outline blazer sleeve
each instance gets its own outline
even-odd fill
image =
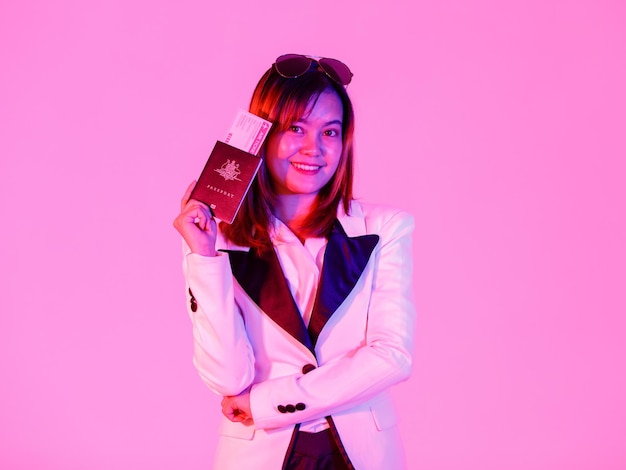
[[[409,377],[412,363],[415,312],[412,279],[412,234],[414,227],[413,217],[405,212],[395,212],[387,216],[376,231],[380,236],[380,241],[369,263],[375,263],[373,283],[367,316],[367,329],[364,344],[344,356],[328,361],[306,374],[301,373],[277,378],[255,384],[251,387],[251,402],[252,414],[256,428],[273,428],[324,417],[366,402],[391,386]],[[297,412],[291,413],[278,412],[278,404],[300,404]]]
[[[234,300],[233,289],[233,280],[228,256],[220,254],[214,257],[206,257],[186,250],[183,260],[183,270],[188,287],[187,291],[188,299],[187,308],[193,325],[194,351],[193,361],[201,378],[212,391],[220,395],[237,395],[249,387],[254,377],[254,355],[246,333],[242,316]]]

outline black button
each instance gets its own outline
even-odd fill
[[[297,403],[295,406],[296,410],[302,411],[303,410],[307,407],[306,406],[304,403]]]
[[[307,364],[302,367],[302,373],[305,374],[309,373],[310,372],[315,369],[316,369],[316,366],[312,364]]]
[[[282,405],[278,405],[278,407],[277,408],[280,413],[287,413],[287,409],[286,407]]]
[[[190,288],[188,288],[188,292],[190,296],[190,307],[192,312],[196,312],[197,310],[197,302]]]
[[[285,406],[286,411],[290,413],[292,413],[296,411],[295,405],[289,404]]]

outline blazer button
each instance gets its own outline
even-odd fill
[[[307,406],[303,403],[297,403],[295,406],[296,410],[301,411],[305,409],[306,407]]]
[[[296,411],[295,405],[289,404],[285,406],[286,411],[290,413],[292,413]]]
[[[316,369],[316,366],[312,364],[307,364],[302,367],[302,373],[305,374],[309,373],[310,372],[315,369]]]
[[[280,413],[287,413],[287,408],[283,405],[278,405],[278,407],[277,408]]]
[[[188,292],[190,296],[190,305],[191,311],[195,313],[197,310],[197,302],[190,288],[188,288]]]

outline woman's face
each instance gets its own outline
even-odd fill
[[[332,178],[338,167],[342,151],[342,129],[343,107],[340,99],[334,91],[327,90],[319,95],[318,99],[308,109],[304,116],[289,125],[286,130],[276,132],[269,138],[266,154],[266,164],[273,183],[274,189],[278,195],[315,195]]]

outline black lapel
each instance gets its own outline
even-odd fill
[[[277,255],[273,249],[259,256],[256,250],[251,249],[247,251],[223,250],[228,253],[233,274],[241,286],[252,300],[276,323],[283,329],[314,353],[313,346],[302,317],[292,296],[280,265]]]
[[[329,319],[354,288],[364,270],[375,247],[379,240],[379,236],[374,234],[352,237],[348,237],[340,223],[336,221],[329,238],[325,253],[321,277],[308,329],[311,338],[314,346],[322,329]]]

